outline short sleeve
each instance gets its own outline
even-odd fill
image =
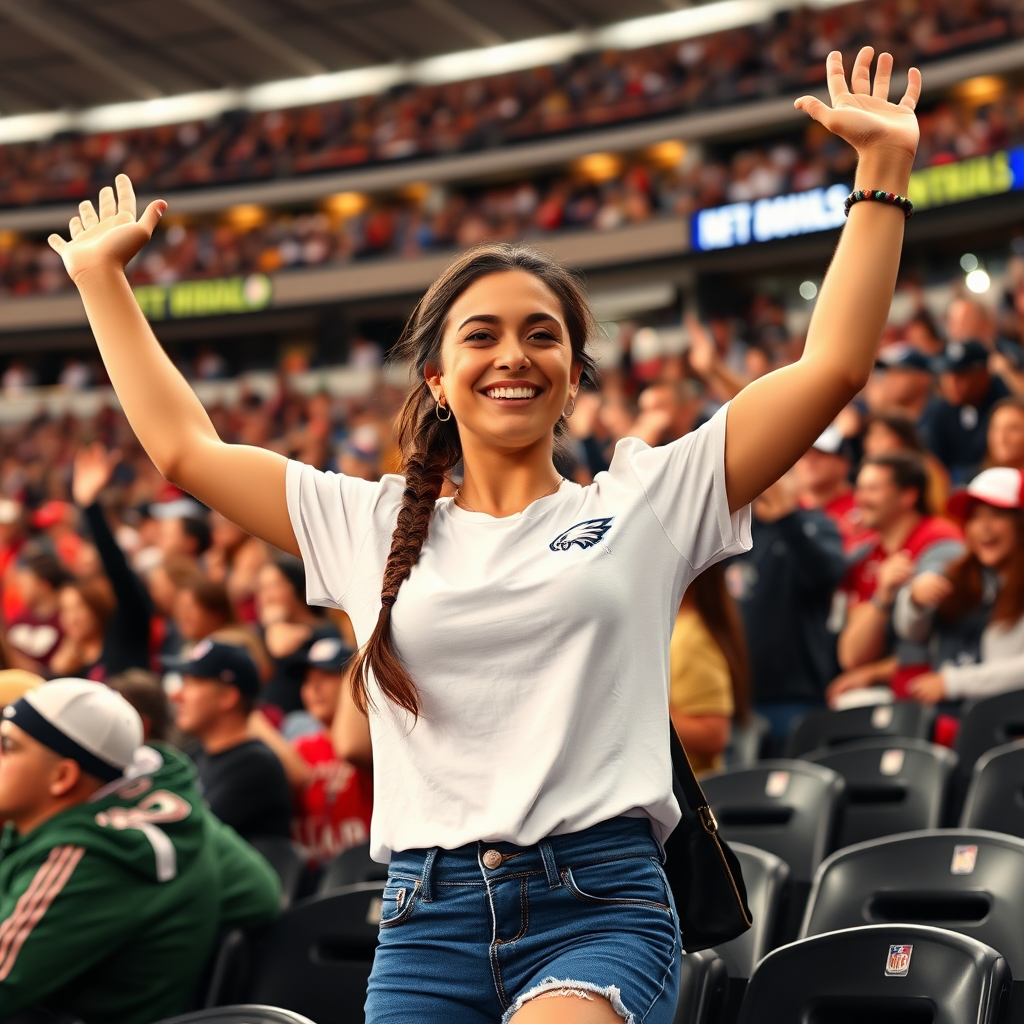
[[[351,579],[356,559],[364,540],[372,528],[384,485],[341,474],[321,471],[291,459],[286,470],[286,492],[289,515],[305,568],[307,584],[307,600],[310,604],[340,608]]]
[[[727,404],[700,428],[667,445],[652,448],[635,439],[629,456],[631,467],[644,490],[651,508],[674,547],[696,573],[727,556],[749,550],[751,546],[751,508],[749,504],[730,515],[725,476],[725,449]]]

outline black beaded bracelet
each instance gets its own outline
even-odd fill
[[[854,190],[845,201],[845,214],[848,218],[851,207],[856,203],[862,201],[877,201],[892,204],[903,210],[905,218],[909,219],[914,213],[913,203],[907,197],[881,190]]]

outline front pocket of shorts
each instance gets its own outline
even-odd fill
[[[665,901],[665,891],[661,876],[654,868],[653,864],[643,864],[642,868],[630,865],[622,872],[620,862],[577,868],[575,876],[571,868],[561,869],[561,879],[569,893],[582,902],[597,905],[648,908],[671,914],[671,908]]]
[[[419,881],[409,881],[400,880],[387,882],[382,894],[382,908],[380,922],[380,928],[392,927],[402,923],[409,918],[413,910],[419,890],[420,885]]]

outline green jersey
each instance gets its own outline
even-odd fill
[[[252,927],[270,922],[280,909],[278,878],[264,859],[205,809],[195,784],[195,771],[190,761],[172,748],[144,748],[144,773],[109,784],[89,801],[59,813],[22,837],[8,824],[0,841],[0,1018],[36,1004],[77,1016],[89,1024],[143,1024],[187,1010],[222,927]]]

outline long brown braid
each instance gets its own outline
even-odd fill
[[[427,366],[441,367],[441,347],[451,306],[472,283],[489,274],[517,270],[531,273],[548,286],[560,300],[575,361],[583,364],[585,377],[593,377],[595,366],[585,347],[597,328],[583,291],[575,277],[549,256],[522,244],[484,242],[456,256],[417,304],[391,356],[395,361],[411,365],[416,381],[399,414],[398,439],[406,483],[383,576],[380,611],[374,631],[356,658],[352,675],[353,696],[358,707],[365,712],[370,704],[369,683],[371,672],[382,695],[418,717],[420,704],[416,686],[393,646],[392,611],[400,588],[416,564],[428,534],[431,518],[445,479],[462,458],[461,441],[454,415],[444,422],[436,417],[436,403],[424,376]],[[555,426],[555,445],[565,444],[567,426],[561,418]]]

